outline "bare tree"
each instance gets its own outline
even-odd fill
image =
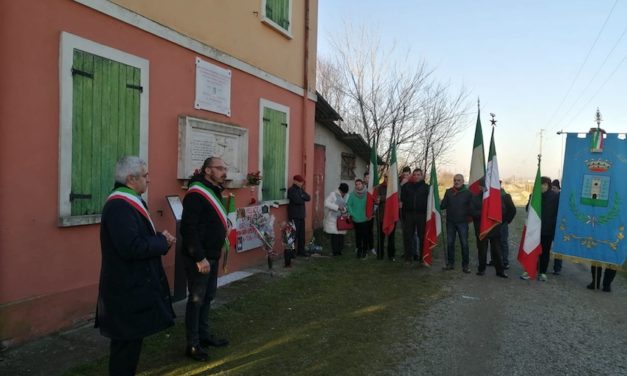
[[[393,144],[399,149],[400,158],[426,169],[433,153],[437,159],[443,155],[454,136],[461,130],[462,109],[466,94],[463,88],[458,94],[451,96],[449,87],[435,83],[424,61],[415,63],[408,60],[408,52],[399,58],[394,46],[384,48],[374,29],[362,27],[356,31],[349,25],[345,25],[345,32],[332,38],[333,57],[318,59],[318,90],[344,119],[343,127],[347,131],[362,134],[369,143],[378,144],[378,153],[386,160],[389,156]]]

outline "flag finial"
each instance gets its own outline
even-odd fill
[[[478,109],[479,111],[480,109],[480,100],[479,96],[477,101]]]
[[[595,121],[597,124],[597,130],[600,130],[600,124],[603,120],[599,109],[597,106],[596,116],[595,117]]]
[[[496,127],[497,120],[495,120],[495,116],[497,116],[493,113],[490,113],[490,116],[493,118],[489,121],[491,121],[491,125],[492,127]]]

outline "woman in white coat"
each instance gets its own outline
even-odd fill
[[[339,231],[337,228],[337,218],[342,214],[347,213],[345,197],[348,192],[349,188],[346,183],[341,183],[338,189],[330,194],[325,201],[325,208],[326,210],[324,222],[324,231],[330,235],[332,251],[334,256],[341,255],[344,243],[344,236],[347,231]]]

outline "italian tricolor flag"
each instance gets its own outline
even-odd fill
[[[485,179],[486,189],[483,193],[483,200],[480,225],[480,239],[484,239],[490,231],[493,228],[502,222],[502,209],[500,185],[498,166],[494,140],[494,127],[492,130],[490,147]]]
[[[231,194],[228,200],[227,219],[228,225],[227,242],[225,242],[224,250],[223,269],[224,272],[227,272],[227,265],[229,252],[231,246],[236,246],[237,237],[236,222],[236,216],[235,195]]]
[[[518,254],[518,260],[526,272],[529,274],[530,278],[535,278],[537,273],[537,265],[539,256],[541,253],[541,197],[542,193],[541,188],[541,179],[540,166],[538,166],[535,181],[533,188],[531,199],[528,210],[528,215],[522,233]]]
[[[442,230],[441,225],[440,200],[439,195],[437,177],[435,165],[435,161],[433,161],[430,176],[430,186],[427,205],[427,212],[423,253],[423,262],[427,265],[432,265],[432,249],[437,246],[438,238]]]
[[[398,170],[395,145],[392,145],[391,160],[388,172],[388,179],[384,214],[382,230],[387,237],[393,230],[395,225],[399,218],[398,182]]]
[[[371,150],[369,172],[369,178],[367,183],[368,185],[368,189],[366,207],[366,218],[371,219],[374,213],[375,193],[374,189],[376,184],[378,184],[377,163],[376,143],[373,143]]]
[[[479,110],[477,119],[474,139],[469,178],[469,184],[468,189],[475,195],[482,191],[479,183],[481,178],[485,177],[485,155],[483,141],[482,129],[480,119],[480,110]]]

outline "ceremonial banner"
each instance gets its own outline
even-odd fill
[[[584,135],[572,133],[567,134],[564,168],[557,221],[557,227],[554,242],[554,253],[599,265],[614,268],[621,267],[627,257],[627,246],[624,240],[624,232],[627,219],[627,140],[619,138],[619,134],[607,134],[604,140],[598,140],[603,135],[593,132]]]

